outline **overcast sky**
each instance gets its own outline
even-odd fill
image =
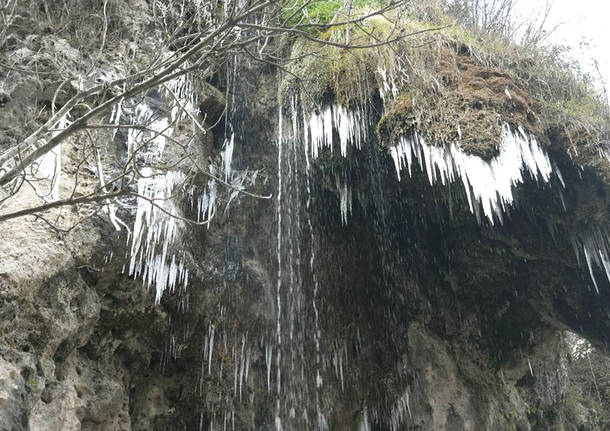
[[[551,8],[547,28],[551,28],[559,23],[559,27],[550,37],[550,42],[566,44],[575,48],[575,55],[587,72],[594,72],[593,59],[597,59],[605,82],[610,84],[610,0],[551,0]],[[544,9],[547,0],[517,0],[517,7],[518,13],[527,18]],[[582,42],[586,42],[589,46],[582,46]]]

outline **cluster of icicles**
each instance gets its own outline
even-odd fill
[[[61,159],[61,143],[37,159],[29,166],[25,170],[25,179],[32,188],[38,197],[47,202],[57,201],[60,196],[60,183],[62,170]],[[0,161],[4,161],[0,164],[0,175],[3,175],[12,170],[18,165],[23,156],[37,149],[37,146],[32,144],[29,148],[21,148],[17,146],[10,148],[4,153],[0,154]],[[52,130],[51,136],[54,137],[71,124],[70,117],[68,112],[57,121]],[[0,189],[0,197],[3,197],[3,191]]]
[[[348,144],[354,145],[358,150],[367,136],[368,130],[364,114],[362,110],[352,110],[337,104],[325,106],[320,112],[312,112],[305,128],[305,142],[310,144],[311,154],[311,158],[317,158],[321,149],[326,147],[333,151],[333,137],[334,131],[337,131],[339,138],[339,144],[341,155],[346,158]]]
[[[184,175],[178,171],[159,171],[150,167],[140,168],[141,177],[137,181],[137,191],[138,195],[135,218],[131,236],[130,260],[128,274],[135,278],[141,277],[149,287],[155,287],[157,303],[166,289],[185,288],[188,282],[189,274],[182,255],[171,252],[173,244],[178,237],[180,227],[183,223],[175,216],[180,210],[173,205],[172,197],[184,184]],[[167,136],[173,135],[173,124],[193,115],[196,110],[197,103],[188,77],[179,77],[166,84],[167,100],[175,102],[171,107],[169,116],[159,115],[144,102],[139,103],[131,116],[132,124],[146,124],[151,131],[145,133],[135,129],[129,129],[127,138],[128,152],[130,156],[136,151],[137,160],[147,165],[160,160],[167,142]],[[197,221],[209,223],[216,213],[216,182],[210,179],[203,191],[196,196],[194,190],[189,190],[192,206],[197,208]],[[223,162],[225,178],[231,176],[231,161],[234,141],[230,139],[223,154]],[[112,118],[118,119],[120,112],[113,112]],[[215,166],[210,166],[210,172],[215,173]]]
[[[445,186],[461,179],[468,201],[470,211],[478,216],[479,205],[482,209],[484,215],[492,225],[497,220],[502,221],[502,216],[513,203],[514,199],[513,191],[515,186],[524,182],[525,171],[534,179],[548,182],[553,171],[553,166],[547,154],[538,144],[535,138],[526,134],[521,127],[514,131],[506,123],[502,130],[502,136],[499,148],[499,155],[488,161],[466,153],[455,143],[442,146],[431,145],[415,132],[401,137],[398,144],[389,149],[394,162],[398,178],[401,179],[401,171],[406,167],[410,177],[413,173],[413,165],[416,160],[421,170],[426,172],[430,185],[440,182]],[[561,180],[561,173],[555,168],[557,175]]]
[[[524,173],[527,172],[531,178],[547,183],[554,172],[565,189],[565,184],[560,171],[548,155],[538,144],[535,137],[527,135],[521,127],[513,131],[506,123],[503,127],[499,155],[489,161],[465,153],[454,143],[442,146],[430,145],[414,131],[407,135],[401,137],[399,143],[390,149],[399,182],[401,178],[401,171],[406,167],[410,177],[415,159],[423,172],[424,169],[432,186],[440,180],[444,186],[461,179],[468,201],[470,210],[480,221],[480,207],[491,225],[497,219],[501,224],[503,215],[514,202],[513,188],[524,181]],[[608,233],[598,228],[593,231],[573,236],[572,240],[579,266],[583,256],[596,291],[600,292],[594,275],[593,264],[604,271],[610,282],[610,245]],[[380,68],[378,72],[382,85],[379,91],[385,106],[391,104],[399,92],[395,82],[400,74]],[[600,155],[610,161],[610,151],[600,149]]]
[[[249,338],[248,332],[239,334],[234,332],[225,325],[221,323],[214,324],[209,321],[207,329],[203,334],[203,342],[200,352],[201,362],[197,372],[198,376],[193,382],[197,394],[204,399],[207,395],[211,384],[221,386],[226,378],[232,374],[232,397],[227,396],[224,400],[228,402],[225,410],[215,411],[205,420],[204,411],[200,412],[198,430],[208,429],[235,430],[237,401],[242,402],[247,399],[252,404],[252,395],[246,388],[253,359],[255,355],[254,350],[266,350],[268,367],[270,367],[269,345],[265,343],[264,337],[253,339]],[[170,360],[176,360],[180,355],[180,350],[185,346],[179,342],[180,335],[170,330],[170,336],[166,342],[161,361],[161,366],[164,371]],[[227,311],[225,306],[220,306],[220,322],[225,317]],[[232,371],[227,366],[225,362],[226,357],[231,357]],[[189,336],[189,325],[183,330],[185,341]]]
[[[463,152],[455,142],[444,146],[429,145],[424,139],[414,132],[401,138],[398,144],[390,148],[390,153],[394,161],[399,181],[402,169],[407,168],[410,176],[413,172],[413,165],[416,160],[421,169],[427,173],[430,184],[434,184],[439,181],[444,185],[462,180],[471,212],[478,214],[481,206],[484,215],[493,225],[496,220],[502,221],[502,216],[514,200],[513,187],[524,182],[524,173],[528,172],[532,178],[548,182],[553,171],[553,165],[545,151],[539,146],[534,137],[528,135],[520,128],[513,132],[506,124],[503,129],[499,155],[489,161]],[[305,151],[309,152],[312,159],[317,158],[323,148],[333,151],[333,144],[338,144],[342,156],[346,157],[348,144],[360,150],[368,135],[368,123],[362,110],[353,110],[337,105],[330,105],[305,117]],[[343,223],[347,223],[352,204],[352,194],[348,181],[337,181],[340,198],[341,219]],[[556,175],[561,179],[561,173],[555,168]]]
[[[176,238],[178,220],[174,217],[169,216],[165,211],[174,213],[176,210],[171,202],[171,196],[175,187],[183,180],[183,174],[175,172],[168,172],[162,176],[151,175],[138,180],[138,199],[135,222],[133,227],[129,273],[132,277],[141,277],[149,287],[153,285],[156,289],[156,300],[159,301],[162,293],[166,288],[174,289],[178,285],[186,286],[188,279],[188,270],[185,266],[180,256],[174,254],[168,255],[169,248]],[[150,169],[144,168],[144,174],[151,174]]]
[[[347,149],[349,145],[359,150],[368,137],[369,130],[367,117],[363,109],[349,109],[337,104],[331,104],[317,112],[313,112],[303,120],[304,124],[304,142],[307,159],[316,159],[325,148],[332,152],[335,145],[338,145],[342,156],[347,158]],[[337,178],[337,188],[340,194],[340,200],[339,204],[342,223],[347,224],[349,215],[352,209],[352,194],[350,186],[347,180]],[[338,141],[334,138],[336,133]]]
[[[204,343],[201,357],[202,359],[197,390],[202,396],[206,389],[205,382],[206,376],[211,378],[213,369],[215,337],[223,341],[220,345],[224,350],[223,354],[217,355],[221,358],[216,361],[221,363],[223,355],[230,354],[233,361],[233,398],[242,401],[243,391],[244,386],[247,381],[251,362],[251,354],[252,346],[248,343],[247,334],[242,334],[240,338],[233,343],[227,343],[227,336],[224,326],[220,335],[216,333],[216,327],[210,323],[208,327],[208,332],[204,339]],[[218,368],[219,374],[218,379],[222,380],[222,366]],[[224,310],[220,313],[223,314]]]
[[[565,187],[561,172],[532,136],[528,136],[520,127],[516,132],[512,130],[504,124],[499,155],[489,161],[465,153],[454,143],[440,147],[428,144],[414,132],[407,136],[402,136],[398,144],[389,149],[394,162],[398,178],[401,179],[401,170],[407,168],[410,177],[413,173],[412,168],[416,160],[422,171],[426,172],[430,185],[440,181],[444,186],[461,179],[471,212],[480,218],[480,207],[487,219],[493,225],[495,220],[502,222],[502,216],[514,202],[513,188],[524,181],[524,172],[535,180],[539,180],[545,183],[549,182],[552,173],[556,174],[563,187]],[[598,294],[599,290],[592,264],[604,271],[610,282],[610,266],[608,233],[597,230],[580,235],[572,239],[579,266],[582,252],[592,281]]]

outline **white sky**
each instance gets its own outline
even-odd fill
[[[551,0],[551,10],[546,28],[550,29],[559,23],[559,26],[549,38],[550,43],[559,43],[569,45],[575,49],[575,56],[579,61],[586,72],[594,73],[593,59],[597,59],[602,76],[606,83],[610,83],[610,0]],[[517,0],[517,14],[527,18],[541,12],[545,6],[548,0]],[[584,41],[587,45],[583,46]]]

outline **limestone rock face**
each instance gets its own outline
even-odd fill
[[[0,425],[2,429],[13,430],[22,430],[27,429],[27,406],[23,404],[27,398],[25,385],[26,384],[17,367],[10,362],[3,359],[0,362],[0,406],[1,420]]]

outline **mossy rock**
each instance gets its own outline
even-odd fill
[[[377,124],[376,129],[377,135],[380,143],[387,145],[396,141],[397,138],[405,134],[416,125],[416,115],[413,109],[413,105],[411,97],[408,93],[400,93],[397,97],[391,110],[383,115]]]

